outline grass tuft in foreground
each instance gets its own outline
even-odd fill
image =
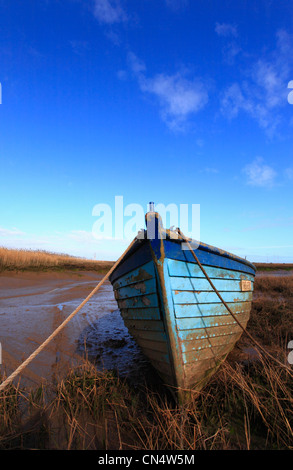
[[[158,394],[155,389],[134,390],[129,385],[111,372],[98,373],[91,363],[85,363],[83,367],[73,371],[56,386],[54,399],[48,402],[43,401],[44,389],[33,395],[13,386],[0,395],[0,414],[1,420],[0,449],[86,449],[107,450],[122,449],[139,450],[191,450],[224,449],[292,449],[293,445],[293,383],[292,376],[270,364],[259,362],[253,362],[246,365],[226,361],[205,389],[200,393],[194,395],[190,402],[182,407],[178,406],[168,394]]]

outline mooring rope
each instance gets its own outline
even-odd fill
[[[122,259],[132,247],[136,240],[136,236],[134,239],[125,251],[119,258],[108,272],[104,277],[91,292],[84,300],[55,330],[26,360],[4,381],[0,384],[0,391],[1,391],[35,358],[48,344],[67,324],[81,309],[99,289],[102,285],[109,277],[114,270]]]
[[[260,354],[268,357],[277,363],[288,371],[292,376],[292,370],[273,356],[261,346],[259,342],[248,332],[246,328],[243,327],[235,315],[227,304],[222,297],[219,292],[216,288],[205,270],[199,260],[186,237],[178,227],[176,230],[183,240],[188,246],[195,260],[213,289],[218,296],[221,301],[224,305],[235,321],[249,338],[257,347],[259,350]]]

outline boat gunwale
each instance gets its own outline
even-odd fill
[[[195,243],[198,245],[196,249],[220,256],[240,263],[245,265],[254,270],[254,274],[251,273],[254,277],[257,270],[254,264],[247,260],[231,253],[216,247],[200,242],[186,238],[191,244]],[[136,241],[133,246],[123,258],[112,273],[111,272],[110,281],[113,282],[114,274],[121,265],[123,263],[145,244],[146,242],[150,241],[146,236],[147,231],[144,229],[144,237],[135,239]],[[184,240],[180,239],[171,238],[167,231],[165,240],[179,244],[184,243]],[[187,261],[185,262],[190,262],[194,264],[197,264],[195,260]],[[229,270],[234,270],[230,268]],[[239,271],[238,269],[234,271]]]

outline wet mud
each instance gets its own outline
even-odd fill
[[[81,363],[86,357],[94,363],[99,370],[107,369],[116,370],[121,377],[127,377],[135,383],[143,380],[150,367],[148,363],[125,326],[118,309],[111,285],[107,280],[104,285],[33,361],[27,367],[21,374],[21,385],[31,386],[42,381],[53,382],[64,376],[70,368]],[[0,341],[2,349],[0,372],[10,374],[74,311],[103,277],[93,272],[71,273],[51,273],[3,273],[0,277]]]

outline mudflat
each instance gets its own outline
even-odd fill
[[[67,272],[48,272],[3,272],[0,276],[0,341],[2,348],[2,361],[0,372],[9,374],[35,350],[81,303],[104,276],[93,271]],[[124,376],[145,365],[145,361],[137,346],[125,327],[115,300],[111,284],[107,280],[100,289],[64,328],[28,366],[21,374],[22,384],[33,385],[43,380],[52,382],[65,375],[69,368],[81,362],[85,356],[93,360],[99,369],[116,369]]]

